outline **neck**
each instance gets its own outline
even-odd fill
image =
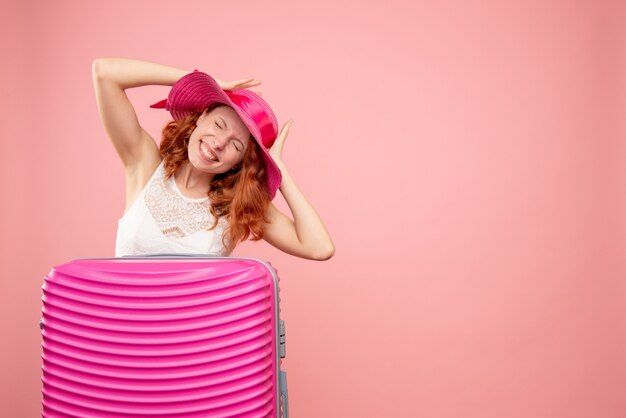
[[[198,170],[187,160],[185,160],[177,172],[180,183],[187,190],[208,190],[211,182],[214,176],[214,174],[203,172]]]

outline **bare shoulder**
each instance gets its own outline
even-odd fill
[[[161,162],[159,150],[153,140],[152,147],[148,144],[142,153],[142,157],[137,163],[125,167],[125,208],[124,213],[126,213],[150,179]]]

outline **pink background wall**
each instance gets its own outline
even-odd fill
[[[0,286],[2,329],[0,388],[2,417],[34,417],[39,415],[41,398],[41,285],[51,267],[75,258],[113,256],[116,227],[124,207],[123,169],[99,122],[91,80],[91,62],[100,55],[139,58],[190,69],[198,68],[224,80],[252,76],[263,80],[260,90],[276,111],[280,123],[295,120],[283,154],[292,176],[323,218],[336,244],[336,255],[325,263],[293,258],[264,243],[244,243],[234,254],[268,259],[279,269],[287,334],[290,407],[294,418],[345,417],[509,417],[626,417],[626,223],[625,124],[626,94],[626,9],[621,1],[439,1],[329,2],[89,1],[3,1],[1,17],[2,67],[0,182],[2,189]],[[168,114],[147,106],[167,96],[168,87],[153,86],[128,91],[144,127],[157,138]],[[284,210],[288,209],[281,195],[276,202]]]

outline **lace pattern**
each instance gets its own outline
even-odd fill
[[[210,204],[208,198],[198,201],[198,199],[191,199],[187,200],[181,196],[173,188],[172,182],[176,180],[172,177],[166,181],[164,171],[160,170],[147,189],[144,197],[146,206],[157,224],[161,232],[166,236],[172,238],[182,238],[200,231],[206,231],[213,224],[213,217],[209,211]]]

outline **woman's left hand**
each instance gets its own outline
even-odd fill
[[[279,133],[273,144],[269,150],[271,156],[277,164],[282,168],[282,150],[290,128],[292,124],[291,120],[284,124]]]

